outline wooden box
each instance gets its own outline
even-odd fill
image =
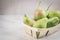
[[[55,27],[47,28],[34,28],[29,26],[25,24],[24,25],[24,29],[27,34],[35,38],[41,38],[51,34],[54,33],[60,29],[60,24],[56,25]]]

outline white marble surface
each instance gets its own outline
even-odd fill
[[[25,33],[23,29],[22,20],[22,16],[20,15],[0,15],[0,40],[60,40],[60,31],[57,32],[47,37],[46,37],[39,39],[35,39],[30,36],[26,34]]]

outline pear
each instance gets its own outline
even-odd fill
[[[50,18],[54,17],[58,17],[60,20],[60,11],[56,10],[50,10],[48,13],[48,17]]]
[[[38,7],[35,11],[34,16],[34,20],[36,20],[37,22],[37,20],[47,17],[45,15],[45,11],[40,7]]]
[[[33,24],[33,27],[38,28],[46,28],[47,26],[48,19],[47,18],[43,18],[41,19],[40,19]]]
[[[29,17],[29,16],[25,14],[23,20],[24,24],[26,24],[32,27],[35,22],[34,20]]]
[[[58,24],[59,22],[59,18],[58,17],[54,17],[49,19],[47,24],[47,28],[52,27]]]
[[[48,17],[50,18],[54,17],[58,17],[59,19],[59,23],[60,21],[60,11],[58,10],[50,10],[48,13]]]
[[[29,23],[29,19],[27,15],[25,14],[23,18],[23,22],[26,24],[28,24]]]
[[[35,22],[33,19],[30,19],[29,21],[29,25],[32,27]]]

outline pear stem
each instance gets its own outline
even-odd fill
[[[47,12],[53,3],[53,0],[48,6],[48,8],[46,10]]]
[[[41,1],[39,1],[38,6],[39,7],[41,3]]]

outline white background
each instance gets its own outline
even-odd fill
[[[45,10],[52,1],[53,1],[53,3],[51,7],[49,8],[52,9],[56,9],[60,10],[60,0],[1,0],[0,3],[0,12],[1,10],[0,14],[11,14],[15,15],[20,14],[18,15],[23,15],[24,13],[33,14],[35,9],[37,8],[38,4],[39,1],[43,2],[41,3],[41,7]]]

